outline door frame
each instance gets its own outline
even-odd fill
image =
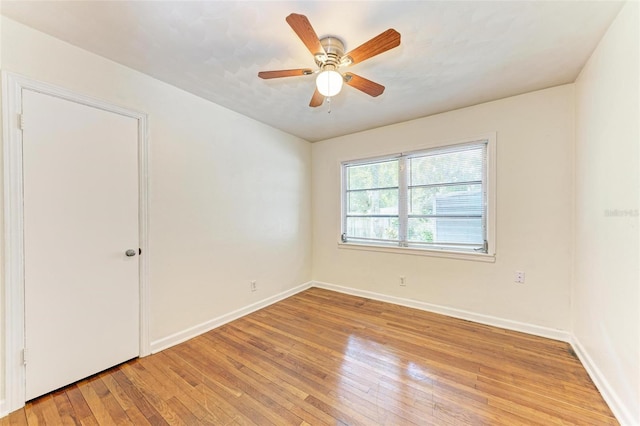
[[[118,114],[138,120],[138,142],[139,240],[142,254],[139,258],[139,322],[140,328],[139,357],[150,355],[149,328],[149,270],[148,209],[149,171],[148,166],[149,148],[148,144],[147,115],[94,98],[79,94],[57,86],[41,82],[13,73],[2,71],[2,82],[4,193],[4,271],[3,333],[4,337],[4,384],[4,400],[0,407],[0,416],[16,410],[25,405],[26,379],[26,368],[23,358],[23,351],[25,343],[24,244],[23,176],[21,115],[22,111],[22,90],[26,89]]]

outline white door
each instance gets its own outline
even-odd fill
[[[136,119],[29,90],[22,89],[23,135],[25,296],[26,400],[31,399],[135,357],[139,354],[138,203],[138,123]]]

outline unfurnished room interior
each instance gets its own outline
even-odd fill
[[[2,76],[2,182],[0,291],[0,425],[126,424],[247,425],[640,425],[640,2],[635,1],[2,1],[0,5],[0,68]]]

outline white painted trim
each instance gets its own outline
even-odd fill
[[[139,122],[138,130],[139,134],[138,157],[139,210],[139,242],[141,253],[139,260],[139,290],[140,310],[139,314],[140,328],[139,356],[143,357],[151,354],[150,349],[150,268],[149,217],[149,161],[150,157],[148,135],[148,119],[147,114],[140,113],[138,118]]]
[[[566,342],[570,342],[571,335],[566,331],[530,324],[472,312],[428,303],[394,296],[341,286],[323,282],[314,281],[312,286],[338,292],[404,306],[483,324],[543,337]]]
[[[21,352],[24,345],[24,270],[23,208],[22,132],[19,128],[17,119],[22,110],[22,90],[27,89],[96,108],[133,118],[138,120],[139,154],[139,241],[143,254],[139,260],[140,306],[140,357],[149,354],[149,256],[148,229],[148,158],[147,115],[111,104],[101,100],[78,94],[56,86],[36,81],[16,74],[2,71],[3,98],[4,200],[4,234],[5,238],[4,251],[4,324],[5,348],[4,381],[5,397],[3,412],[11,412],[25,405],[25,368],[21,359]]]
[[[482,262],[495,263],[496,257],[493,255],[482,253],[460,252],[445,250],[439,250],[408,247],[398,247],[347,242],[347,243],[338,242],[337,245],[339,249],[359,250],[391,253],[405,255],[411,255],[435,257],[463,260]]]
[[[22,146],[19,142],[22,133],[18,126],[18,111],[22,110],[21,105],[20,84],[3,71],[2,79],[3,87],[3,119],[4,191],[4,314],[4,383],[5,411],[10,412],[23,406],[25,401],[24,368],[19,356],[24,343],[24,300],[23,243],[22,186]]]
[[[156,353],[173,346],[198,336],[209,331],[256,311],[308,289],[312,286],[312,282],[308,282],[239,309],[220,316],[166,337],[162,338],[151,343],[151,352]]]
[[[614,389],[610,384],[606,377],[598,367],[582,344],[575,335],[572,335],[570,343],[579,359],[600,393],[618,421],[622,425],[637,425],[636,421],[629,410],[620,399]]]
[[[9,412],[6,408],[6,401],[7,400],[3,399],[1,400],[0,401],[0,419],[8,415],[9,413]]]
[[[497,213],[497,133],[494,131],[483,136],[488,140],[487,149],[487,177],[487,194],[486,198],[487,202],[486,211],[487,215],[486,226],[487,226],[486,235],[488,243],[487,251],[487,255],[493,256],[494,260],[497,252],[497,239],[496,235]]]

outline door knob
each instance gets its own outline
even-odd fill
[[[129,249],[125,252],[126,256],[131,257],[136,255],[136,251],[133,249]]]

